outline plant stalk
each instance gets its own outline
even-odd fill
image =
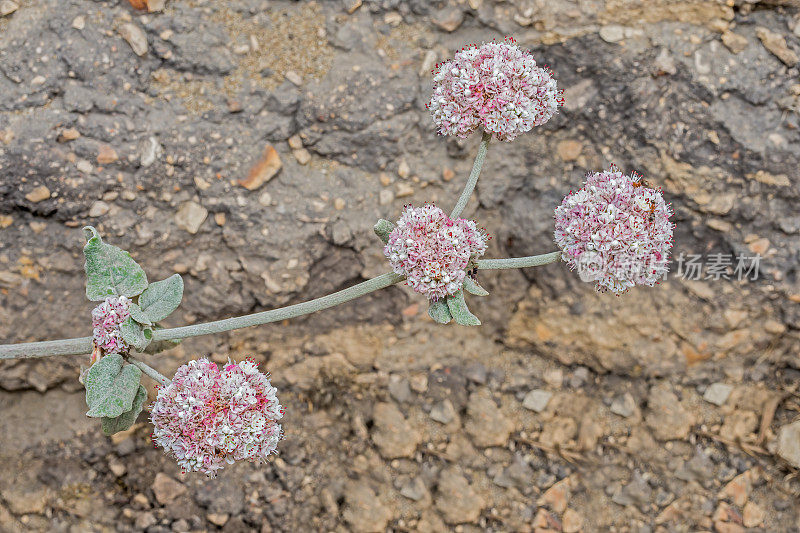
[[[393,273],[386,273],[343,290],[312,300],[277,309],[217,321],[174,328],[161,329],[154,331],[152,341],[173,340],[222,332],[279,321],[312,313],[338,305],[402,281],[406,277]],[[64,355],[86,354],[92,352],[92,337],[73,339],[0,345],[0,360],[5,359],[31,358]]]
[[[386,273],[343,290],[312,300],[277,309],[210,322],[174,328],[159,329],[153,332],[153,341],[164,340],[174,340],[228,331],[276,322],[309,314],[336,306],[378,290],[385,288],[404,280],[404,276],[393,273]],[[84,337],[71,339],[0,345],[0,360],[68,355],[89,354],[92,350],[92,337]],[[534,256],[499,259],[482,259],[477,262],[478,269],[506,269],[531,267],[544,265],[560,261],[561,251]],[[144,373],[148,372],[140,366]]]
[[[491,137],[490,133],[484,131],[472,169],[464,189],[455,206],[450,216],[453,220],[459,217],[466,206],[476,186],[486,155]]]
[[[139,368],[142,372],[161,384],[161,385],[165,386],[170,384],[170,380],[161,374],[159,372],[142,361],[135,358],[129,355],[127,358],[130,363]]]
[[[557,251],[550,253],[532,256],[512,258],[492,259],[479,259],[477,262],[478,269],[511,269],[532,267],[544,265],[557,262],[561,259],[562,251]]]

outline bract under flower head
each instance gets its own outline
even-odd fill
[[[620,293],[637,284],[652,286],[667,273],[669,254],[672,244],[674,225],[668,220],[673,213],[669,205],[665,203],[660,191],[646,186],[640,178],[625,175],[612,165],[609,170],[589,174],[583,188],[566,196],[561,205],[555,209],[555,241],[562,250],[562,258],[573,269],[577,268],[583,281],[594,281],[598,291],[609,290]]]
[[[405,275],[408,283],[415,291],[424,294],[433,301],[456,292],[461,289],[469,262],[485,253],[488,237],[483,231],[478,229],[474,221],[463,219],[452,220],[439,208],[432,204],[426,204],[420,207],[406,206],[384,249],[384,253],[389,260],[394,272]]]
[[[502,42],[492,42],[467,47],[456,53],[453,59],[440,64],[434,69],[433,93],[430,101],[427,105],[440,134],[467,137],[479,127],[501,141],[511,141],[519,135],[547,122],[563,103],[562,91],[557,90],[557,84],[550,71],[539,67],[529,52],[518,47],[513,39],[507,38]]]
[[[276,422],[283,417],[283,410],[267,375],[260,373],[256,364],[250,359],[236,363],[229,363],[220,370],[216,364],[206,359],[192,360],[178,369],[170,384],[160,389],[152,409],[151,420],[154,426],[153,441],[176,459],[183,471],[201,471],[212,476],[226,464],[239,460],[266,461],[269,455],[276,452],[277,444],[283,436],[281,426]]]
[[[93,339],[94,345],[106,354],[125,352],[130,348],[124,340],[119,326],[131,316],[129,310],[130,300],[124,296],[113,296],[107,298],[92,310]]]

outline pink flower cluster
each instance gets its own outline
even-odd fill
[[[589,174],[583,188],[566,196],[561,205],[555,209],[555,241],[562,250],[562,258],[573,269],[577,268],[583,281],[594,281],[598,291],[610,290],[619,294],[638,284],[652,286],[668,272],[668,258],[672,243],[674,226],[669,220],[673,210],[665,203],[660,191],[647,186],[640,177],[623,175],[613,164],[609,170]]]
[[[405,275],[408,283],[415,291],[426,295],[430,300],[435,301],[449,294],[453,294],[461,289],[469,261],[486,253],[488,237],[483,230],[478,229],[474,221],[463,219],[452,220],[439,208],[432,204],[426,204],[420,207],[406,206],[394,230],[390,233],[388,241],[384,248],[384,253],[389,260],[394,272]]]
[[[235,460],[266,461],[270,453],[276,453],[277,444],[283,435],[279,421],[284,413],[276,395],[276,390],[270,383],[268,376],[259,372],[256,363],[249,359],[236,363],[229,363],[221,370],[207,359],[192,360],[178,369],[170,384],[160,388],[150,416],[154,426],[153,441],[176,459],[183,471],[200,471],[212,476],[226,464],[232,464]]]
[[[93,339],[94,345],[101,350],[104,354],[121,353],[128,350],[129,346],[123,339],[120,326],[130,315],[129,308],[130,300],[124,296],[115,297],[108,297],[92,311]]]
[[[547,122],[564,102],[561,91],[557,90],[557,84],[550,71],[539,67],[528,51],[520,49],[513,39],[507,38],[502,42],[490,42],[465,48],[456,53],[453,59],[440,64],[434,69],[433,93],[430,101],[427,105],[440,134],[466,137],[480,127],[502,141],[511,141],[519,135]]]

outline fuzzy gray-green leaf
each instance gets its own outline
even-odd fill
[[[434,302],[430,302],[429,305],[428,313],[431,318],[438,323],[443,324],[448,324],[452,320],[452,316],[444,299],[441,299]]]
[[[103,431],[106,435],[111,435],[129,429],[135,422],[138,416],[141,412],[147,399],[147,390],[140,384],[133,401],[131,409],[114,418],[104,417],[101,419],[101,423]]]
[[[487,296],[489,293],[482,287],[471,277],[467,276],[463,282],[463,287],[468,293],[479,296]]]
[[[103,357],[93,364],[86,374],[84,381],[86,389],[86,399],[89,410],[86,416],[115,418],[132,409],[134,399],[137,393],[142,372],[137,367],[130,365],[123,365],[123,357],[119,354],[111,354]]]
[[[98,301],[110,296],[121,296],[132,297],[137,295],[146,289],[148,284],[145,272],[131,257],[128,253],[114,246],[104,243],[96,229],[88,225],[84,230],[87,240],[84,250],[87,280],[86,293],[89,300]]]
[[[380,219],[374,226],[374,232],[381,240],[385,245],[388,241],[389,235],[393,230],[395,228],[395,224],[389,221],[384,219]]]
[[[152,325],[151,321],[145,314],[137,304],[131,303],[129,306],[129,310],[131,318],[137,322],[143,325]]]
[[[481,324],[480,320],[470,312],[464,299],[463,291],[460,290],[454,294],[447,297],[447,302],[448,308],[456,323],[467,326],[473,326]]]
[[[164,319],[180,305],[182,299],[184,288],[183,280],[179,274],[175,274],[167,279],[150,284],[139,297],[138,304],[145,316],[153,323]]]
[[[119,326],[124,341],[129,345],[133,347],[138,351],[143,351],[149,343],[149,341],[140,325],[132,318],[129,318]]]

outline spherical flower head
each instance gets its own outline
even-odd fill
[[[277,444],[283,436],[281,426],[276,422],[283,417],[283,410],[267,375],[260,372],[254,362],[249,359],[236,363],[230,362],[220,370],[216,364],[205,359],[191,361],[178,369],[170,384],[159,389],[151,414],[151,420],[154,426],[153,438],[154,444],[163,448],[166,453],[174,457],[183,471],[201,471],[213,477],[219,469],[238,460],[265,462],[270,454],[276,453]]]
[[[120,328],[121,324],[129,318],[130,314],[129,310],[130,300],[124,296],[113,296],[107,298],[92,311],[93,339],[94,345],[106,354],[126,352],[130,348],[123,338]]]
[[[492,42],[467,47],[456,53],[453,59],[440,64],[433,70],[433,93],[430,101],[427,105],[440,134],[466,137],[480,127],[500,141],[511,141],[519,135],[547,122],[564,102],[561,91],[557,90],[557,84],[550,71],[539,67],[529,52],[518,47],[513,39],[507,38],[502,42]]]
[[[467,268],[471,261],[484,254],[487,246],[488,237],[484,231],[478,229],[474,221],[462,219],[451,220],[441,209],[432,204],[426,204],[420,207],[406,206],[394,230],[390,233],[388,241],[384,248],[384,253],[389,260],[394,272],[405,275],[408,283],[415,291],[425,295],[431,300],[435,301],[449,294],[453,294],[461,289]]]
[[[573,269],[577,268],[583,281],[594,281],[598,291],[610,290],[618,294],[638,284],[652,286],[668,272],[668,258],[672,245],[674,225],[669,220],[673,213],[669,205],[665,203],[660,191],[649,187],[636,175],[625,175],[612,165],[609,170],[589,174],[583,188],[566,196],[561,205],[555,209],[555,241],[562,250],[562,258]]]

